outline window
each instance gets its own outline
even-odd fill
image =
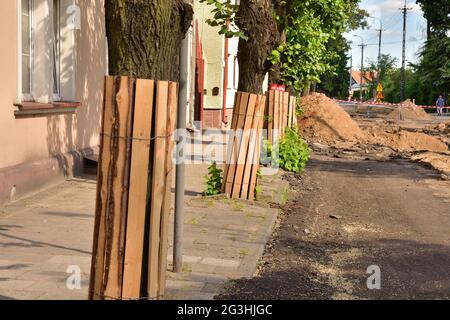
[[[74,49],[75,38],[74,29],[66,22],[70,20],[71,14],[69,8],[74,2],[70,0],[17,0],[19,8],[18,34],[19,60],[18,98],[19,102],[32,102],[49,104],[61,101],[73,101],[75,88],[74,75],[74,66],[75,62]]]
[[[60,47],[61,49],[60,40],[60,32],[61,28],[60,23],[60,0],[53,0],[53,25],[52,44],[53,48],[52,52],[53,64],[52,62],[53,68],[53,94],[54,100],[60,100]]]
[[[31,38],[32,14],[31,10],[32,6],[32,0],[21,0],[21,35],[22,39],[21,58],[21,70],[22,72],[21,77],[22,91],[23,99],[30,100],[31,96],[31,68],[32,64],[31,59],[32,55]]]

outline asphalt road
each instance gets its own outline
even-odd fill
[[[285,215],[264,256],[259,276],[252,279],[243,279],[236,282],[218,298],[225,299],[450,299],[450,181],[441,181],[435,172],[415,164],[399,160],[383,162],[333,158],[315,155],[302,176],[289,176],[292,188],[291,200],[284,209]]]

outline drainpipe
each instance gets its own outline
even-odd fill
[[[179,86],[178,109],[178,116],[177,127],[178,131],[177,144],[176,182],[175,201],[174,230],[173,264],[173,271],[176,273],[181,273],[183,265],[183,245],[184,223],[185,208],[184,207],[185,185],[185,162],[186,140],[186,127],[187,117],[188,95],[188,90],[187,86],[189,74],[189,32],[188,32],[182,42],[180,50],[180,75]]]
[[[226,117],[227,94],[228,80],[228,71],[229,65],[228,61],[229,47],[229,39],[225,37],[225,43],[224,48],[225,46],[224,53],[225,63],[224,70],[223,91],[223,100],[222,117],[222,121],[225,125],[227,124]]]

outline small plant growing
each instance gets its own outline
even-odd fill
[[[204,192],[203,193],[204,196],[212,196],[217,195],[221,193],[222,183],[222,170],[217,167],[217,163],[213,162],[211,166],[208,169],[208,173],[206,177],[205,178],[205,182],[206,188]]]
[[[308,145],[302,138],[296,129],[292,128],[288,128],[285,134],[281,140],[279,144],[278,153],[278,161],[280,168],[281,168],[289,172],[301,173],[305,168],[310,156],[310,150]]]
[[[272,158],[273,146],[267,139],[264,139],[262,145],[261,159],[260,160],[261,164],[266,165],[271,165],[273,160]]]

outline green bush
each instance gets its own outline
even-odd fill
[[[310,150],[308,145],[302,138],[296,129],[288,128],[285,134],[281,140],[278,147],[278,161],[279,167],[289,172],[301,173],[305,168],[310,156]]]
[[[212,196],[217,195],[221,193],[222,183],[222,170],[217,167],[217,163],[213,162],[211,166],[208,169],[208,174],[205,178],[205,182],[206,188],[204,192],[203,193],[204,196]]]

